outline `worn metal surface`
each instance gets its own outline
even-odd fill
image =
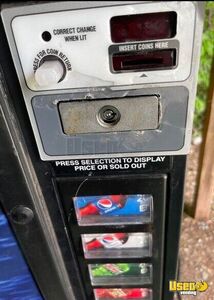
[[[159,112],[158,98],[155,96],[145,97],[129,98],[112,100],[82,101],[74,101],[62,103],[59,103],[59,109],[63,127],[65,133],[69,135],[82,133],[105,132],[110,132],[136,130],[140,130],[157,129],[158,126]],[[117,124],[110,126],[103,127],[98,120],[99,116],[98,115],[100,110],[103,107],[109,105],[117,108],[121,115],[120,119]],[[135,118],[131,117],[135,115]]]
[[[189,95],[188,91],[185,87],[181,87],[155,88],[151,89],[147,88],[135,90],[110,92],[106,90],[102,92],[91,92],[90,95],[94,102],[98,99],[102,99],[108,103],[112,99],[122,98],[118,101],[124,101],[128,98],[143,97],[150,95],[160,95],[159,101],[160,105],[160,124],[157,129],[145,130],[117,131],[100,131],[99,134],[95,132],[91,132],[84,134],[79,134],[67,135],[63,132],[58,109],[58,105],[62,101],[69,103],[88,98],[88,93],[64,94],[62,100],[61,95],[38,96],[33,98],[32,103],[35,117],[46,154],[52,155],[52,159],[55,159],[54,155],[58,155],[58,159],[68,159],[67,155],[72,155],[73,158],[82,158],[89,153],[91,157],[97,157],[99,153],[106,157],[112,157],[113,153],[115,157],[128,156],[128,152],[133,156],[138,156],[148,152],[152,155],[160,155],[164,151],[175,151],[183,148],[185,137],[185,130],[187,119],[187,110],[189,99]],[[127,115],[134,109],[134,105],[129,105],[126,110]],[[86,121],[84,118],[82,127]],[[150,120],[150,115],[146,117]],[[135,120],[132,114],[132,120]]]

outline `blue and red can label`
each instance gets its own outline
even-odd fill
[[[74,197],[74,203],[76,211],[78,217],[83,218],[90,216],[94,216],[98,215],[103,216],[137,216],[147,214],[151,212],[152,200],[152,195],[146,194],[138,194],[134,195],[112,195],[92,196]]]

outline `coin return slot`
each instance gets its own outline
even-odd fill
[[[174,68],[176,65],[176,50],[174,49],[166,49],[168,50],[148,51],[133,53],[134,52],[125,53],[119,53],[113,54],[112,59],[113,71],[116,72],[142,71],[154,70],[169,69]]]

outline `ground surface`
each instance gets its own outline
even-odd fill
[[[214,300],[214,200],[213,202],[210,220],[206,222],[199,222],[190,217],[192,211],[194,191],[195,191],[197,171],[199,151],[199,146],[192,146],[191,152],[188,159],[188,163],[185,193],[185,207],[186,207],[183,219],[180,246],[180,259],[181,263],[180,274],[180,281],[199,281],[204,280],[208,282],[209,288],[205,293],[201,293],[196,296],[183,296],[181,300],[192,300],[196,299],[205,300]]]

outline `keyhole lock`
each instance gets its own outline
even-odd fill
[[[121,117],[121,115],[119,111],[116,107],[108,105],[103,107],[99,110],[97,117],[99,123],[104,127],[110,127],[117,124],[119,121]]]

